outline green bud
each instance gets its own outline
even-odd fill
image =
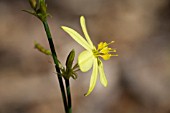
[[[47,12],[47,6],[45,2],[45,0],[39,0],[40,8],[39,9],[43,15],[48,15],[46,14]]]
[[[29,2],[31,6],[35,11],[37,7],[37,1],[35,0],[29,0]]]
[[[72,65],[74,60],[75,54],[74,48],[69,54],[66,61],[66,69],[72,69]]]
[[[74,67],[73,65],[74,57],[75,57],[75,53],[74,48],[69,54],[66,61],[65,66],[66,64],[66,68],[60,68],[60,69],[62,73],[62,75],[65,79],[69,79],[71,76],[73,79],[77,79],[77,73],[76,72],[80,69],[76,70],[78,67],[77,63]]]
[[[41,52],[47,55],[51,55],[51,51],[46,49],[40,44],[36,42],[35,41],[34,46],[35,48]]]

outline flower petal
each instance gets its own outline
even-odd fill
[[[87,42],[79,33],[72,29],[68,27],[64,26],[60,27],[66,32],[76,41],[86,49],[90,51],[91,51],[92,48],[91,47]]]
[[[87,96],[91,93],[94,88],[96,84],[98,72],[98,65],[97,58],[95,58],[94,61],[93,65],[93,69],[90,81],[90,86],[87,93],[84,95]]]
[[[80,23],[84,34],[87,41],[93,49],[94,46],[91,40],[87,31],[85,20],[84,16],[81,16],[80,19]]]
[[[104,70],[103,64],[101,60],[98,61],[99,65],[99,69],[100,77],[100,81],[104,87],[106,87],[108,83],[105,75]]]
[[[92,65],[94,61],[94,58],[93,53],[86,50],[82,52],[81,52],[78,57],[78,63],[81,71],[84,72],[89,71],[87,70],[91,69]]]

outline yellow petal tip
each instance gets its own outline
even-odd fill
[[[67,26],[62,26],[60,27],[64,30],[66,27]]]
[[[84,96],[89,96],[86,94],[84,94]]]
[[[83,95],[86,96],[90,95],[92,91],[90,92],[88,92]]]
[[[80,16],[80,19],[84,19],[84,16]]]
[[[103,84],[104,87],[107,87],[108,85],[108,83]]]

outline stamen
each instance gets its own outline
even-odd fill
[[[107,44],[109,45],[115,42],[116,41],[111,41],[111,42]]]
[[[115,55],[112,54],[111,56],[118,56],[118,54],[113,54]]]
[[[95,48],[93,51],[94,56],[97,57],[101,57],[105,60],[111,59],[109,58],[113,56],[118,56],[118,54],[109,54],[112,53],[116,53],[116,49],[109,48],[108,46],[116,41],[111,41],[110,43],[102,42],[101,41],[98,45],[97,51]]]
[[[117,50],[115,49],[113,49],[109,52],[117,52]]]

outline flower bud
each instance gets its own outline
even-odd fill
[[[66,68],[68,69],[72,69],[73,61],[74,61],[75,53],[74,48],[69,54],[66,61]]]
[[[40,44],[36,42],[35,41],[34,46],[38,51],[39,51],[47,55],[51,55],[51,51],[46,49]]]
[[[40,9],[39,7],[40,10],[43,15],[46,15],[47,11],[46,13],[47,7],[45,1],[46,0],[40,0],[39,4],[40,2]]]
[[[37,7],[37,1],[35,0],[29,0],[30,5],[35,11]]]

